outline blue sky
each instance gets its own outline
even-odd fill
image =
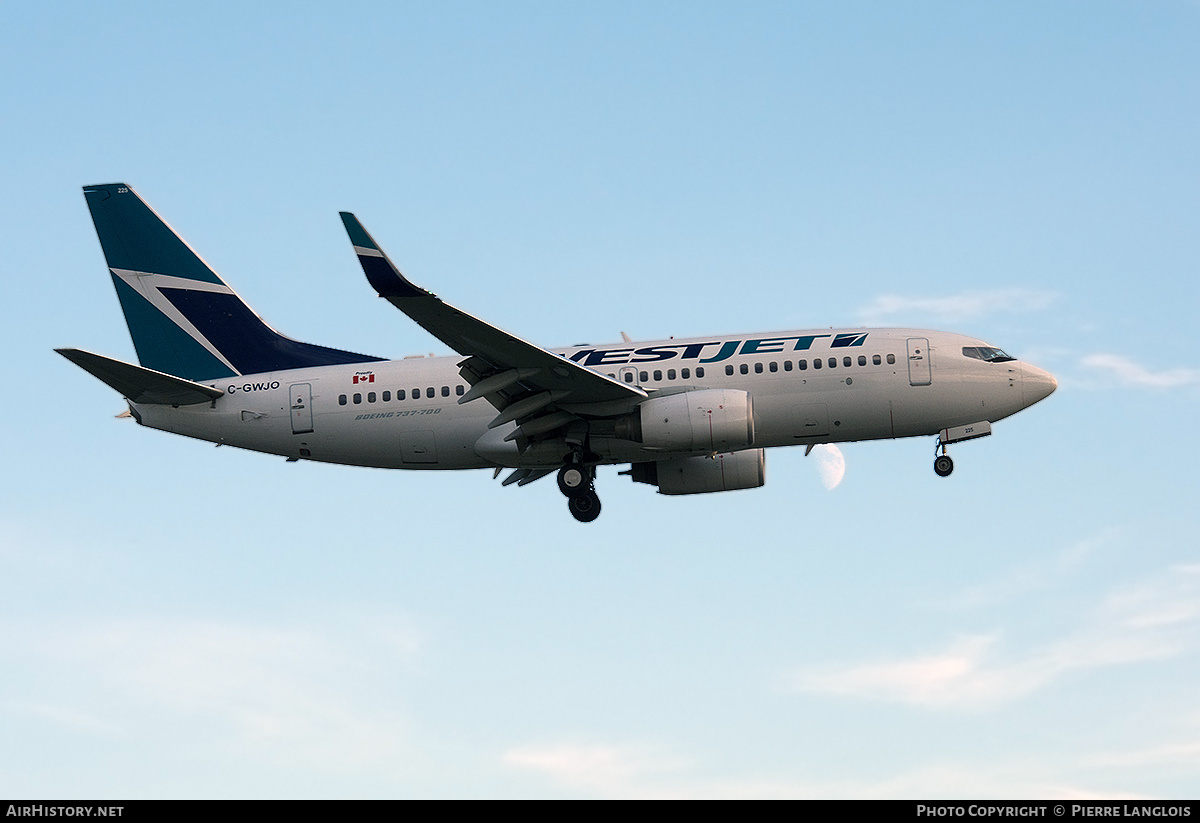
[[[1200,6],[1193,2],[1104,3],[418,4],[213,3],[193,8],[117,3],[0,4],[0,67],[8,196],[0,200],[7,401],[0,529],[0,655],[0,793],[52,797],[980,797],[1185,796],[1200,784],[1200,610],[1195,421],[1200,192]],[[131,183],[270,323],[295,338],[389,357],[446,350],[368,289],[335,213],[352,209],[409,276],[461,307],[541,345],[851,324],[937,328],[977,335],[1056,374],[1061,388],[1045,403],[997,425],[993,437],[956,446],[953,478],[934,477],[930,439],[843,445],[844,479],[827,489],[819,460],[792,449],[769,452],[765,488],[671,500],[602,470],[603,517],[587,528],[570,520],[554,485],[500,488],[487,472],[420,474],[299,464],[137,429],[113,392],[50,351],[68,345],[134,359],[79,187],[117,181]]]

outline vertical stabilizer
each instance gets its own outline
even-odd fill
[[[312,366],[378,361],[382,359],[294,341],[274,331],[245,304],[177,233],[125,183],[84,187],[85,197],[140,361],[143,367],[195,381]]]

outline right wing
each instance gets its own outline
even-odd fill
[[[489,425],[490,429],[514,420],[521,426],[508,439],[527,439],[546,436],[567,426],[579,416],[609,417],[627,412],[649,396],[641,388],[621,382],[509,334],[446,303],[432,293],[413,284],[394,265],[353,214],[342,212],[341,217],[367,278],[376,292],[466,359],[460,362],[460,374],[472,387],[458,402],[463,404],[484,397],[500,412]]]

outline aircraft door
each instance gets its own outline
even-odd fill
[[[638,374],[638,368],[626,366],[620,369],[618,374],[618,378],[621,382],[635,386],[639,385]]]
[[[289,396],[291,420],[293,434],[302,434],[314,432],[311,396],[311,383],[299,383],[289,386]]]
[[[931,385],[931,368],[928,339],[924,338],[909,338],[907,342],[908,364],[910,379],[910,385],[915,386]]]

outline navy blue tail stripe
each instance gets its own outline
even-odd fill
[[[316,366],[379,362],[385,359],[295,341],[273,331],[234,294],[162,288],[161,292],[241,374],[251,374]]]

